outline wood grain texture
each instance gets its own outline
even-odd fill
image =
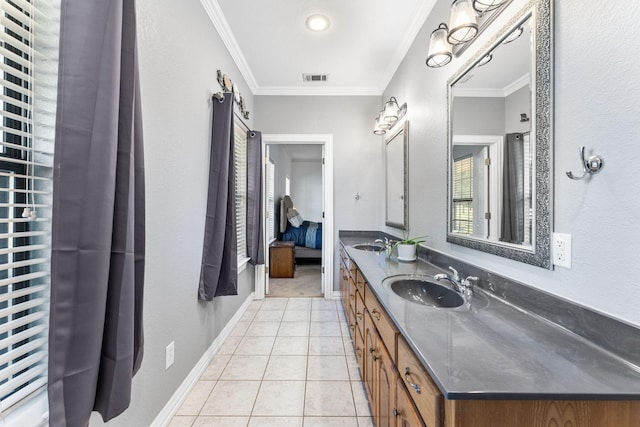
[[[499,426],[514,427],[640,427],[640,401],[510,401],[446,400],[445,405],[445,427],[495,427]]]

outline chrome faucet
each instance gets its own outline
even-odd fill
[[[449,268],[453,274],[451,275],[444,273],[434,275],[434,279],[438,281],[443,280],[448,280],[452,285],[455,291],[459,293],[464,294],[465,288],[462,286],[458,272],[455,268],[449,266]]]
[[[384,240],[380,239],[377,239],[373,242],[375,243],[379,243],[383,245],[387,251],[390,251],[393,245],[394,241],[390,240],[386,237],[384,237]]]

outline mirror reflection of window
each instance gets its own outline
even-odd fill
[[[291,177],[287,176],[285,178],[285,195],[289,195],[290,197],[290,178]]]
[[[473,235],[473,156],[469,155],[458,159],[454,159],[453,182],[453,200],[452,223],[452,232],[460,234],[469,235]]]

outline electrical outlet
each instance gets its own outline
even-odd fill
[[[166,348],[165,355],[165,370],[167,370],[171,367],[174,362],[175,352],[175,344],[173,340]]]
[[[553,245],[552,249],[553,257],[553,264],[557,266],[564,267],[570,269],[571,267],[571,234],[553,233]]]

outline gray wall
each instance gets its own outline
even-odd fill
[[[505,102],[504,98],[496,97],[455,97],[453,102],[455,114],[452,121],[453,133],[457,135],[503,135],[505,127],[504,116],[505,118]]]
[[[640,300],[638,245],[640,238],[640,194],[637,190],[637,166],[640,162],[640,122],[637,117],[640,106],[640,81],[636,78],[640,65],[640,56],[631,53],[640,49],[640,33],[627,31],[640,15],[640,4],[634,0],[623,0],[606,9],[589,7],[583,1],[571,0],[555,1],[555,96],[554,201],[555,231],[573,235],[573,269],[545,270],[455,245],[446,242],[446,136],[446,82],[484,42],[491,32],[475,42],[465,54],[441,69],[430,69],[425,66],[429,35],[449,14],[451,1],[439,0],[437,4],[384,94],[408,101],[411,124],[410,149],[410,222],[413,235],[429,234],[426,244],[435,249],[634,324],[640,326],[640,312],[636,302]],[[584,144],[588,152],[601,154],[607,162],[604,170],[590,180],[572,181],[565,176],[565,170],[581,171],[577,151]]]
[[[375,115],[380,111],[382,102],[379,97],[315,96],[255,96],[255,108],[259,113],[255,120],[255,128],[266,134],[333,134],[334,159],[334,229],[337,237],[337,230],[364,230],[379,229],[379,224],[384,222],[384,213],[378,208],[383,205],[384,191],[383,181],[384,173],[382,158],[382,145],[378,143],[378,137],[372,134]],[[338,287],[338,273],[334,270],[334,290]],[[333,265],[338,266],[338,250]],[[360,199],[354,200],[358,192]],[[336,242],[333,249],[337,249]]]
[[[529,87],[526,86],[512,93],[504,99],[505,105],[504,109],[505,111],[505,133],[522,132],[530,131],[532,125],[531,100],[531,92]],[[526,122],[520,122],[520,113],[526,113],[530,120]]]
[[[254,271],[249,266],[239,277],[239,296],[217,298],[208,304],[197,300],[207,187],[211,109],[206,99],[219,88],[215,75],[218,68],[231,76],[245,97],[250,111],[254,110],[252,97],[199,1],[178,2],[171,0],[138,0],[138,32],[144,130],[147,196],[147,254],[144,311],[145,339],[145,354],[141,369],[134,379],[131,407],[107,425],[125,427],[150,425],[228,321],[254,289]],[[175,364],[165,372],[165,346],[175,340]],[[91,426],[104,425],[99,416],[93,416]]]
[[[291,195],[297,209],[304,220],[316,222],[322,222],[322,159],[317,160],[292,160]]]

